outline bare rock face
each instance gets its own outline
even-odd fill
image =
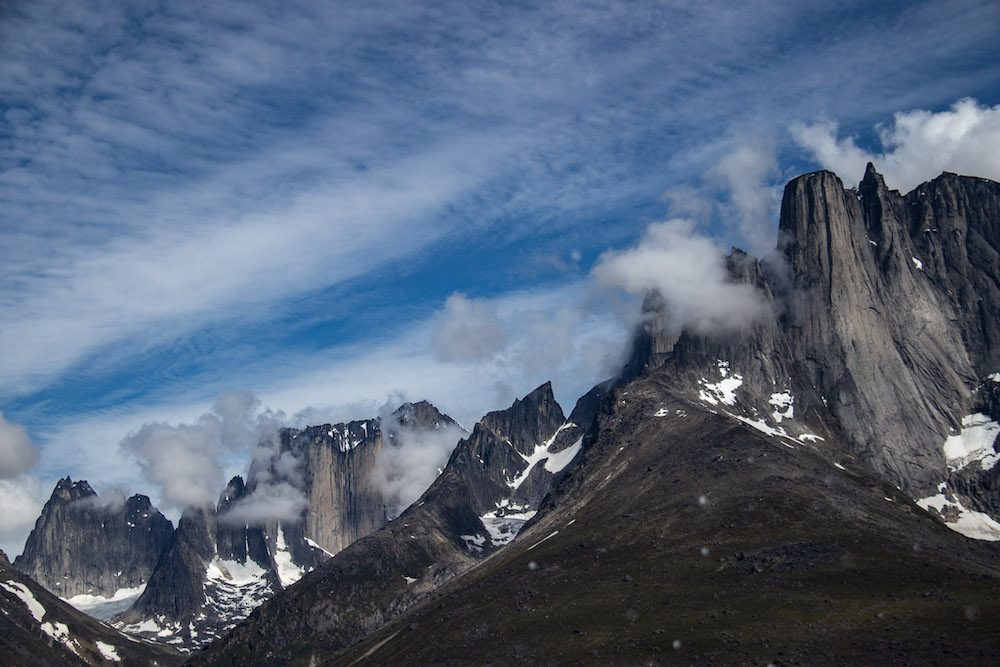
[[[424,494],[395,520],[347,547],[304,578],[300,584],[276,595],[225,638],[191,659],[193,664],[245,664],[263,653],[279,664],[318,648],[319,654],[348,645],[398,615],[508,543],[535,510],[525,513],[528,503],[536,508],[580,450],[580,443],[611,383],[602,383],[580,400],[567,421],[547,382],[505,410],[489,413],[474,428],[472,434],[458,443],[445,469]]]
[[[623,380],[664,367],[701,399],[765,429],[782,429],[793,438],[814,436],[817,431],[836,432],[866,464],[914,498],[931,497],[943,482],[964,498],[966,507],[1000,516],[995,498],[996,472],[977,461],[959,474],[957,463],[944,455],[945,440],[966,430],[971,415],[1000,416],[994,378],[999,379],[1000,287],[1000,183],[946,173],[905,195],[889,189],[871,165],[856,189],[846,189],[832,172],[817,172],[794,179],[785,188],[780,219],[779,260],[763,265],[735,248],[727,260],[733,281],[755,285],[770,305],[770,311],[740,333],[723,335],[672,333],[655,295],[646,301],[646,315]]]
[[[48,667],[54,665],[174,665],[182,662],[183,656],[170,648],[138,641],[79,611],[51,593],[22,572],[15,569],[4,558],[0,558],[0,664],[8,665]]]
[[[68,477],[58,482],[26,542],[24,552],[15,559],[14,566],[59,596],[67,598],[83,594],[110,597],[120,589],[137,587],[146,583],[171,537],[173,526],[143,495],[135,495],[119,504],[104,504],[86,481],[73,481]]]
[[[232,479],[214,507],[186,509],[167,551],[159,561],[147,587],[130,609],[113,619],[116,627],[147,638],[187,648],[197,648],[221,637],[266,600],[291,585],[351,543],[383,526],[389,519],[391,502],[371,479],[380,452],[415,433],[435,429],[459,428],[455,422],[428,403],[405,404],[386,418],[281,430],[275,442],[266,443],[269,454],[254,461],[245,484],[241,476]],[[289,485],[284,492],[301,495],[302,514],[277,520],[259,502],[268,502],[277,484]],[[248,504],[262,511],[258,519],[246,511]]]

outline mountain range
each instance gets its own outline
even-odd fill
[[[401,407],[390,420],[282,431],[273,456],[232,481],[215,508],[189,508],[147,575],[136,564],[128,582],[146,581],[144,592],[114,623],[126,630],[198,650],[189,664],[505,664],[710,662],[714,663],[989,662],[1000,646],[1000,509],[994,440],[1000,429],[1000,183],[947,173],[901,195],[870,166],[858,187],[846,188],[832,172],[817,172],[793,179],[784,190],[775,254],[759,259],[734,249],[725,259],[731,285],[745,285],[763,306],[738,329],[690,327],[673,320],[669,294],[650,293],[623,372],[583,396],[567,419],[546,383],[505,409],[487,415],[457,443],[440,475],[406,508],[369,485],[377,453],[412,419],[424,430],[453,424],[428,404]],[[22,555],[25,573],[70,592],[112,590],[100,558],[87,556],[45,572],[46,553],[58,548],[60,520],[93,535],[96,523],[60,508],[55,495],[91,496],[67,478],[58,485]],[[281,474],[308,499],[298,520],[234,524],[222,518]],[[295,458],[294,475],[276,464],[286,452]]]

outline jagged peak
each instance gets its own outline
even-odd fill
[[[59,480],[56,485],[50,498],[50,502],[55,501],[70,502],[91,497],[96,497],[97,493],[93,489],[86,480],[72,481],[71,476]]]
[[[884,178],[876,169],[872,162],[868,162],[864,176],[859,185],[858,190],[862,197],[869,196],[879,192],[887,192],[889,189],[886,184]]]

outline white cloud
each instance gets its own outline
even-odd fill
[[[0,410],[0,479],[11,479],[17,477],[33,467],[38,462],[39,452],[31,440],[25,428],[21,425],[8,422]]]
[[[433,346],[435,355],[439,360],[449,362],[475,362],[494,356],[506,346],[508,336],[504,324],[500,321],[493,304],[487,301],[470,299],[461,293],[454,293],[446,300],[443,311],[438,314],[433,333]]]
[[[935,112],[920,109],[895,113],[892,122],[877,126],[882,152],[868,151],[858,147],[854,137],[837,138],[838,125],[830,121],[792,125],[791,132],[798,144],[808,150],[823,167],[837,173],[848,187],[861,181],[867,163],[872,162],[884,177],[888,186],[906,192],[946,171],[1000,181],[1000,105],[992,107],[981,105],[975,99],[965,98],[954,103],[949,111]]]
[[[399,405],[395,401],[384,404],[379,414],[383,436],[383,445],[371,474],[371,481],[380,491],[389,509],[390,518],[395,518],[418,498],[433,482],[445,466],[456,444],[466,434],[459,426],[449,425],[439,428],[417,428],[396,423],[392,410]]]
[[[745,327],[767,311],[767,305],[762,295],[753,286],[733,283],[724,263],[725,252],[711,239],[696,233],[694,221],[674,219],[650,225],[641,241],[635,247],[621,251],[610,251],[603,254],[591,274],[601,285],[618,288],[639,297],[655,289],[663,296],[667,308],[668,322],[677,332],[688,327],[700,333],[718,333]]]
[[[38,480],[31,477],[23,476],[14,480],[0,479],[0,505],[3,509],[0,513],[0,546],[12,561],[21,551],[25,541],[41,511],[44,501],[42,497],[42,488]]]
[[[225,459],[227,454],[248,452],[256,446],[256,452],[271,452],[275,449],[274,436],[285,415],[268,410],[261,411],[259,399],[249,392],[231,390],[222,393],[216,401],[212,412],[203,414],[193,422],[174,425],[160,422],[146,423],[123,439],[119,448],[126,454],[135,457],[146,481],[158,489],[163,502],[175,509],[214,505],[225,484]]]
[[[718,206],[724,222],[729,223],[746,244],[745,250],[761,259],[773,252],[776,245],[777,211],[778,198],[776,194],[774,180],[780,174],[774,146],[760,138],[744,139],[737,140],[731,150],[706,172],[704,178],[725,190],[725,197]]]

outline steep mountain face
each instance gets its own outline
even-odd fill
[[[589,425],[608,383],[599,386],[578,403],[569,421],[565,419],[548,382],[503,411],[490,413],[475,426],[471,435],[458,443],[446,468],[428,490],[396,519],[379,530],[345,548],[324,565],[304,577],[300,583],[273,597],[228,636],[192,659],[193,664],[244,664],[257,660],[280,665],[306,656],[350,645],[509,542],[537,507],[541,499],[578,452],[584,424]],[[515,504],[521,487],[517,481],[533,479],[531,493],[519,498],[524,505]]]
[[[386,524],[393,504],[372,477],[384,448],[403,445],[409,439],[432,430],[456,439],[462,431],[458,425],[427,402],[403,405],[386,418],[279,431],[276,446],[264,449],[269,453],[254,460],[246,483],[238,476],[231,481],[215,507],[189,509],[182,516],[172,542],[157,565],[145,590],[130,609],[114,619],[116,626],[130,633],[189,649],[199,647],[223,635],[267,599],[292,584],[352,542]],[[291,520],[255,519],[245,511],[262,497],[267,503],[279,484],[301,497],[303,509],[299,517]]]
[[[996,505],[995,409],[1000,398],[1000,374],[995,367],[1000,185],[947,174],[901,197],[870,167],[859,189],[847,190],[831,172],[812,173],[788,183],[783,201],[778,259],[765,264],[735,249],[726,260],[733,281],[755,286],[769,308],[739,332],[695,333],[668,321],[662,298],[648,297],[644,323],[618,386],[602,390],[598,418],[574,420],[574,466],[556,465],[555,487],[506,534],[491,531],[539,466],[534,452],[556,459],[559,415],[532,396],[534,421],[510,415],[489,416],[455,450],[444,474],[398,521],[356,543],[311,575],[307,585],[283,592],[194,662],[198,664],[312,664],[325,656],[330,664],[352,664],[360,659],[396,664],[647,662],[666,652],[684,662],[815,662],[987,660],[1000,643],[997,625],[1000,560],[993,545],[969,540],[944,526],[988,538],[992,520],[969,510]],[[533,447],[513,442],[510,433],[529,434]]]
[[[135,640],[78,611],[46,590],[32,579],[12,567],[5,556],[0,555],[0,664],[9,665],[172,665],[181,662],[181,655],[166,647]]]
[[[73,481],[68,477],[58,482],[27,540],[22,554],[15,559],[15,567],[64,599],[82,595],[111,597],[124,589],[137,589],[147,582],[159,557],[170,540],[174,526],[142,495],[135,495],[120,504],[104,504],[86,481]]]
[[[847,664],[989,664],[999,646],[1000,553],[990,544],[971,540],[949,530],[870,469],[817,423],[802,424],[824,440],[800,442],[778,434],[769,435],[699,399],[698,391],[676,394],[677,380],[667,367],[613,389],[584,441],[583,452],[545,501],[536,518],[504,549],[351,647],[336,653],[299,653],[291,664],[349,665],[354,664]]]
[[[717,338],[672,332],[655,297],[647,301],[647,318],[624,377],[667,366],[682,385],[697,389],[705,401],[768,430],[782,430],[794,438],[810,436],[793,417],[806,415],[836,431],[865,462],[926,507],[940,511],[965,533],[1000,540],[1000,526],[983,512],[999,518],[993,438],[997,432],[997,339],[1000,298],[1000,184],[946,173],[903,196],[889,189],[871,165],[859,187],[848,191],[830,171],[797,177],[785,187],[780,222],[780,266],[767,266],[736,250],[728,259],[733,279],[758,286],[772,310],[745,331]]]
[[[280,448],[268,473],[274,474],[273,463],[284,455],[290,455],[297,461],[308,508],[304,519],[303,534],[331,555],[335,554],[358,539],[381,527],[398,512],[383,490],[373,480],[373,475],[384,447],[428,431],[454,431],[454,443],[464,432],[458,424],[426,401],[402,404],[386,420],[372,419],[332,425],[311,426],[304,429],[283,429],[280,434]],[[249,485],[252,491],[256,483],[256,470],[251,470]]]
[[[216,507],[190,508],[183,513],[169,546],[158,563],[144,591],[130,608],[114,619],[114,626],[130,634],[188,649],[207,643],[221,636],[287,583],[297,580],[305,568],[294,560],[280,526],[270,538],[262,526],[234,525],[220,518],[225,511],[246,497],[249,492],[241,477],[236,477],[227,486]],[[303,544],[300,551],[313,554],[309,560],[318,560],[323,554],[319,549]]]

